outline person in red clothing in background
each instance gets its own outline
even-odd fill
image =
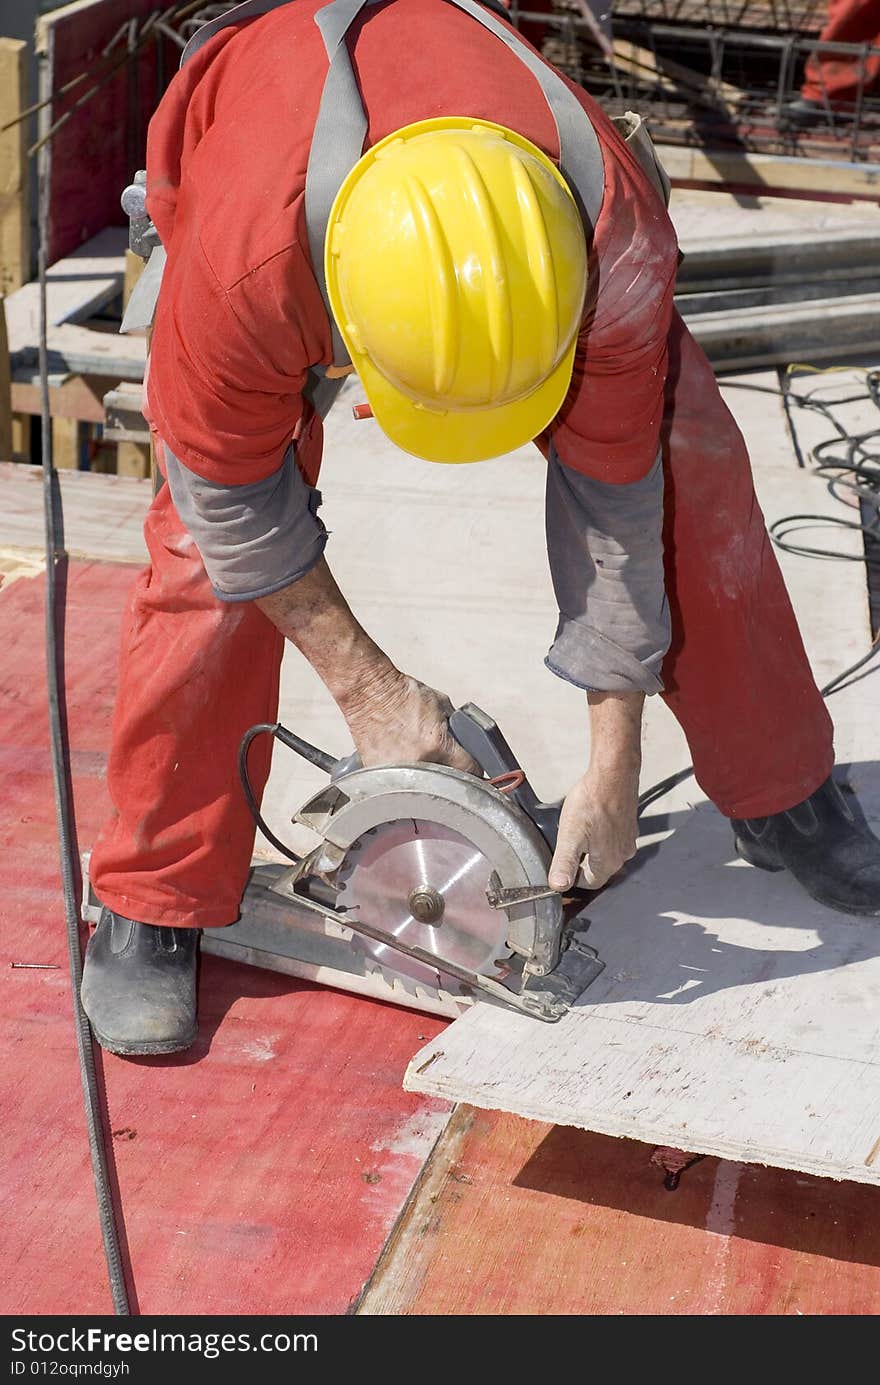
[[[202,34],[152,120],[148,144],[147,205],[167,253],[145,396],[166,483],[145,522],[151,563],[136,587],[125,626],[108,776],[113,812],[94,848],[90,876],[104,910],[86,953],[82,999],[100,1044],[122,1054],[165,1053],[188,1046],[196,1035],[195,973],[199,931],[237,919],[255,831],[236,781],[236,747],[250,724],[275,721],[284,640],[305,653],[343,712],[364,764],[424,760],[476,769],[447,731],[448,699],[396,666],[359,625],[330,574],[316,486],[323,443],[318,391],[353,362],[384,432],[416,458],[464,462],[501,454],[534,438],[547,461],[546,541],[560,616],[547,667],[584,690],[590,725],[590,761],[565,799],[549,884],[601,886],[635,853],[643,698],[660,693],[685,728],[699,783],[734,826],[738,851],[755,865],[791,871],[812,895],[843,911],[880,912],[880,842],[857,825],[832,779],[832,732],[757,505],[744,442],[718,391],[710,365],[672,307],[678,245],[663,202],[648,174],[600,108],[477,0],[294,0],[248,4]],[[258,793],[269,771],[268,748],[251,762]]]
[[[811,124],[826,118],[828,110],[844,113],[854,113],[860,92],[866,96],[875,91],[880,73],[880,51],[863,56],[826,53],[819,48],[808,59],[800,97],[786,106],[785,113],[794,123]],[[880,50],[880,0],[829,0],[828,19],[819,36],[819,42],[861,44]]]

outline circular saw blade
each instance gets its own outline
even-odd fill
[[[492,866],[473,844],[450,828],[427,821],[409,818],[385,823],[362,837],[351,849],[340,876],[339,904],[347,911],[357,911],[364,922],[383,929],[407,945],[421,948],[437,956],[436,968],[407,956],[391,946],[360,936],[360,944],[383,966],[435,987],[445,959],[484,975],[495,975],[495,965],[511,955],[506,943],[507,916],[489,905],[486,892]],[[422,922],[413,915],[411,901],[414,891],[435,891],[442,901],[442,912],[435,923]],[[447,977],[443,989],[456,990],[462,984]]]

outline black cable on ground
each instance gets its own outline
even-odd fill
[[[82,961],[79,927],[80,874],[67,734],[63,639],[67,568],[58,477],[53,462],[47,336],[48,161],[44,151],[38,166],[39,297],[40,301],[39,364],[41,410],[41,449],[46,563],[45,632],[50,745],[77,1050],[99,1218],[114,1310],[117,1315],[129,1315],[130,1309],[111,1188],[104,1127],[91,1030],[80,1000]]]
[[[865,369],[865,390],[830,401],[818,398],[816,389],[805,395],[797,395],[791,388],[791,379],[796,371],[828,375],[837,370],[824,371],[803,365],[788,366],[782,389],[741,381],[722,381],[723,387],[741,389],[782,397],[798,465],[805,468],[811,460],[816,474],[830,474],[829,487],[832,494],[841,486],[854,492],[860,501],[876,511],[876,517],[865,523],[848,520],[838,516],[799,514],[782,517],[769,526],[768,532],[775,545],[786,552],[828,560],[858,561],[870,566],[872,560],[868,554],[853,554],[791,542],[789,536],[800,529],[828,526],[859,530],[867,537],[880,538],[880,427],[858,435],[849,434],[833,413],[833,408],[869,399],[880,411],[880,370]],[[820,443],[805,456],[799,441],[792,413],[797,407],[820,413],[833,427],[835,436]],[[879,631],[867,652],[819,689],[824,699],[849,686],[849,679],[866,666],[880,651]],[[694,773],[692,764],[648,788],[639,797],[639,814]],[[828,456],[829,449],[839,446],[845,448],[845,456]],[[877,452],[867,449],[872,442]],[[855,482],[846,478],[855,475]]]

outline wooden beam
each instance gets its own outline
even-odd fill
[[[150,441],[150,430],[142,412],[143,386],[128,382],[121,382],[116,388],[107,392],[103,399],[105,414],[103,437],[108,441],[139,443],[149,445]]]
[[[0,296],[0,460],[11,460],[13,455],[12,420],[12,408],[10,366],[4,307],[4,300]]]
[[[50,386],[50,412],[52,417],[67,418],[93,423],[103,423],[105,416],[103,397],[116,383],[116,377],[90,376],[73,376],[62,384]],[[39,385],[34,381],[13,381],[11,386],[12,406],[14,413],[38,416],[41,410]]]
[[[118,444],[117,453],[117,475],[135,477],[142,480],[151,474],[151,451],[150,444],[125,441]]]
[[[12,438],[12,456],[15,462],[31,462],[31,447],[32,415],[14,412],[12,416],[11,434]]]
[[[125,249],[124,264],[123,305],[123,311],[127,308],[133,289],[143,273],[146,261],[129,247]]]
[[[111,331],[103,331],[71,323],[65,323],[48,331],[49,370],[52,374],[113,376],[115,380],[142,381],[146,358],[146,345],[143,338],[121,336]],[[18,347],[10,340],[13,369],[18,373],[32,372],[37,365],[38,351],[36,342],[27,342]]]
[[[657,146],[658,155],[673,183],[708,183],[753,188],[757,191],[797,191],[808,197],[812,194],[834,195],[876,200],[880,192],[880,164],[800,158],[662,144]]]
[[[19,288],[30,278],[30,234],[29,177],[26,151],[27,122],[21,122],[0,134],[0,297]],[[0,38],[0,127],[16,118],[26,105],[26,63],[27,43],[9,38]]]
[[[52,418],[52,444],[54,465],[58,469],[79,470],[81,443],[81,425],[76,419]]]

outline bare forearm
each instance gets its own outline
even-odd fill
[[[344,713],[348,714],[358,703],[371,697],[400,676],[392,662],[360,625],[335,581],[325,560],[321,558],[307,574],[291,585],[255,602],[285,637],[300,650],[319,675]]]
[[[452,706],[445,696],[401,672],[359,624],[322,557],[299,581],[267,597],[258,599],[257,606],[303,654],[322,679],[345,717],[365,766],[400,761],[434,761],[475,773],[478,767],[453,739],[447,725]]]
[[[591,740],[590,772],[627,774],[638,773],[641,766],[641,737],[642,719],[645,696],[643,692],[607,693],[590,692],[588,696]]]

